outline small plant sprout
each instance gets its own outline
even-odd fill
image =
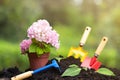
[[[106,68],[99,68],[96,72],[100,74],[106,75],[109,76],[115,76],[115,74],[110,70]]]
[[[60,57],[55,57],[55,58],[59,63],[60,61],[61,60],[64,58]]]
[[[74,76],[79,75],[79,74],[81,70],[82,69],[78,66],[74,64],[73,64],[71,65],[70,65],[68,69],[66,69],[64,73],[61,75],[62,77],[67,76]]]

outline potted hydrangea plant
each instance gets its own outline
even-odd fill
[[[50,52],[50,48],[53,47],[57,49],[58,49],[60,44],[59,41],[59,34],[54,30],[52,28],[48,22],[47,20],[37,20],[39,21],[35,22],[28,28],[27,33],[28,39],[23,40],[20,44],[22,54],[27,54],[29,59],[30,65],[30,67],[32,70],[45,66],[48,61],[49,56]]]

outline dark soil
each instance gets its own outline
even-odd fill
[[[67,69],[69,65],[74,64],[78,65],[79,67],[80,65],[81,64],[79,59],[75,59],[72,57],[68,57],[70,58],[62,59],[59,64],[59,65],[61,69],[61,73],[55,69],[53,68],[47,70],[34,75],[33,76],[23,80],[120,80],[120,70],[111,68],[108,68],[113,71],[116,76],[108,76],[96,73],[96,72],[93,71],[95,70],[89,70],[85,71],[84,69],[81,71],[79,75],[72,77],[61,77],[61,74]],[[1,70],[0,73],[0,80],[10,80],[11,77],[21,73],[24,73],[22,72],[16,67],[12,68],[10,68]],[[50,60],[48,64],[52,62]],[[105,67],[106,68],[105,66],[101,66],[101,67]]]

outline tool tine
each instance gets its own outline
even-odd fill
[[[92,69],[97,70],[98,70],[101,65],[101,62],[97,61],[91,66]]]
[[[93,59],[92,57],[89,65],[92,66],[97,60],[96,56],[95,58],[94,56]]]
[[[86,58],[83,62],[82,61],[81,67],[85,67],[90,69],[91,68],[89,64],[90,64],[91,58],[87,57]]]

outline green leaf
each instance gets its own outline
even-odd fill
[[[68,69],[66,69],[64,73],[61,75],[62,77],[67,76],[75,76],[79,74],[81,70],[82,69],[77,66],[78,65],[72,64],[74,65],[70,65]]]
[[[96,71],[96,72],[101,74],[111,76],[115,76],[115,74],[110,70],[106,68],[101,68]]]
[[[38,56],[39,56],[45,52],[46,54],[46,52],[50,52],[50,48],[51,46],[49,44],[41,43],[42,47],[38,44],[40,43],[38,42],[34,39],[32,39],[33,43],[30,45],[29,52],[36,52]]]
[[[32,42],[35,43],[37,42],[34,37],[33,39],[32,37]]]
[[[43,54],[43,52],[42,48],[38,47],[36,47],[36,51],[38,56],[42,54]]]
[[[36,51],[36,47],[38,47],[34,44],[36,43],[32,43],[29,48],[29,52],[35,52]]]
[[[82,69],[75,67],[70,68],[66,69],[66,70],[62,75],[62,77],[67,76],[75,76],[79,74],[81,70]]]
[[[49,46],[45,46],[44,51],[45,52],[50,52],[50,47]]]
[[[71,67],[77,67],[78,69],[78,65],[74,64],[68,66]]]
[[[81,68],[84,69],[86,71],[89,69],[85,67]]]

